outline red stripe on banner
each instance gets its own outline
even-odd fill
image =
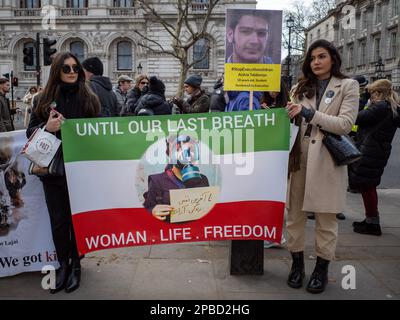
[[[81,213],[73,215],[73,220],[78,247],[81,254],[111,248],[183,242],[223,240],[268,240],[276,242],[280,242],[282,231],[284,208],[284,202],[266,201],[246,201],[242,202],[219,203],[205,216],[199,220],[173,224],[157,220],[145,208],[133,208],[100,210]]]

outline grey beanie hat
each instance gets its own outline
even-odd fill
[[[184,82],[184,83],[193,87],[200,87],[202,82],[202,77],[200,75],[196,75],[196,74],[188,77]]]

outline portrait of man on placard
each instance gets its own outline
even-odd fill
[[[271,10],[233,9],[227,9],[226,30],[226,63],[261,64],[280,64],[281,58],[281,48],[282,12]]]

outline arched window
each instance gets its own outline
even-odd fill
[[[130,42],[126,41],[122,41],[117,44],[117,70],[132,70],[132,46]]]
[[[204,39],[200,39],[194,44],[193,49],[193,61],[196,61],[201,59],[202,60],[198,62],[192,67],[195,69],[209,69],[210,61],[210,54],[208,49],[209,45],[209,41],[208,40],[203,38]]]
[[[24,70],[27,71],[35,71],[36,69],[36,47],[34,42],[28,42],[24,44],[24,49],[27,48],[33,48],[33,64],[32,66],[26,65],[24,63]]]
[[[80,41],[74,41],[70,43],[70,52],[77,56],[78,60],[81,62],[85,59],[84,52],[84,44]]]
[[[28,9],[41,8],[41,0],[20,0],[20,8]]]
[[[120,7],[125,8],[133,7],[134,3],[134,0],[114,0],[113,2],[113,6],[116,8]]]

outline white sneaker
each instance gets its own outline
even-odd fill
[[[277,242],[268,241],[264,241],[264,248],[273,248],[284,247],[287,242],[287,241],[283,235],[282,236],[280,244],[276,243]]]

